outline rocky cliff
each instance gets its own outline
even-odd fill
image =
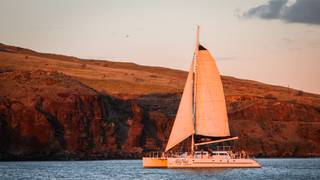
[[[145,152],[156,150],[161,150],[165,147],[179,103],[183,86],[186,78],[186,72],[164,68],[141,66],[131,63],[119,63],[108,61],[85,60],[66,56],[40,53],[26,49],[0,44],[0,160],[68,159],[138,158]],[[320,96],[297,90],[229,77],[222,77],[227,103],[228,113],[232,135],[240,137],[236,144],[237,149],[246,149],[251,155],[263,157],[287,157],[320,156]]]

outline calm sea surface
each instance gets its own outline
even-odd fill
[[[117,160],[95,161],[58,161],[36,162],[0,162],[0,179],[82,179],[150,179],[154,180],[165,179],[234,179],[232,180],[241,179],[315,179],[320,180],[320,158],[316,158],[312,159],[257,159],[263,166],[262,168],[254,169],[172,169],[146,169],[142,168],[142,161],[138,160]]]

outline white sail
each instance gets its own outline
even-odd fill
[[[230,134],[226,106],[221,78],[214,59],[211,55],[209,51],[199,44],[199,27],[198,25],[196,47],[194,57],[187,79],[182,96],[179,107],[171,132],[165,151],[166,152],[187,138],[191,136],[191,155],[187,152],[180,154],[173,154],[169,153],[160,157],[156,156],[148,157],[143,157],[143,167],[152,168],[228,168],[236,168],[245,167],[258,168],[262,166],[259,163],[251,159],[247,159],[242,157],[237,158],[229,154],[229,152],[224,150],[213,151],[193,150],[205,145],[224,142],[238,139],[238,137],[226,137],[231,135]],[[213,139],[206,141],[200,140],[194,136],[199,135],[214,137],[221,137],[218,139]]]
[[[187,79],[182,96],[177,114],[171,132],[165,151],[169,150],[176,145],[187,138],[191,135],[194,134],[194,128],[193,101],[193,64],[192,62],[191,66]]]
[[[221,137],[230,136],[228,120],[225,100],[221,78],[214,59],[209,52],[209,51],[200,45],[199,50],[196,57],[196,96],[196,128],[195,133],[199,135],[215,137]]]

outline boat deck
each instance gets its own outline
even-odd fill
[[[148,168],[258,168],[262,166],[259,163],[253,159],[246,158],[242,157],[231,157],[229,153],[225,151],[216,151],[211,154],[207,152],[199,151],[201,152],[195,152],[192,156],[185,153],[179,155],[175,154],[167,155],[162,154],[162,156],[154,156],[158,154],[156,154],[152,157],[143,157],[143,167]]]

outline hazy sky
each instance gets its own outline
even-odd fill
[[[151,66],[161,66],[186,70],[191,63],[195,42],[195,32],[197,24],[201,26],[200,40],[211,52],[216,59],[221,74],[232,76],[301,89],[311,92],[320,93],[320,0],[192,0],[103,0],[0,0],[0,42],[12,45],[20,46],[43,52],[49,52],[75,56],[83,58],[105,59],[116,61],[128,61]]]

